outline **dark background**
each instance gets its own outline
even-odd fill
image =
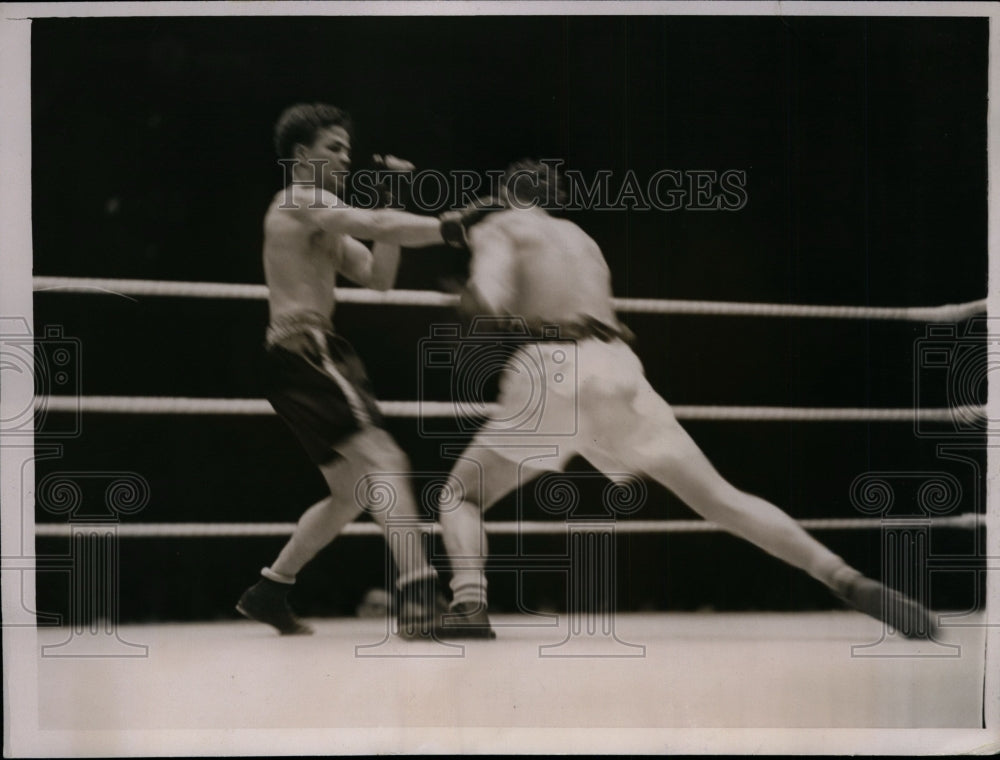
[[[272,125],[285,105],[324,100],[347,108],[356,119],[355,168],[369,168],[371,152],[395,152],[425,169],[497,169],[522,156],[557,157],[589,178],[598,168],[645,177],[660,169],[745,170],[748,202],[741,211],[581,211],[568,214],[603,246],[618,296],[853,305],[932,305],[984,298],[987,266],[986,184],[987,23],[985,19],[565,17],[483,18],[53,19],[33,22],[32,135],[35,274],[260,284],[261,216],[282,178],[271,147]],[[626,315],[651,382],[673,404],[899,407],[949,404],[947,373],[919,369],[923,323]],[[63,442],[62,457],[38,462],[38,479],[57,471],[135,471],[151,483],[151,504],[127,521],[292,521],[325,490],[321,479],[277,417],[86,415],[80,436]],[[267,316],[264,302],[37,293],[36,328],[57,324],[80,343],[81,392],[88,395],[261,397],[261,343]],[[912,423],[690,423],[685,425],[722,473],[737,485],[774,501],[796,517],[859,516],[848,496],[853,478],[870,471],[947,471],[964,485],[959,512],[981,509],[983,486],[974,465],[941,457],[941,437],[916,435]],[[723,534],[669,534],[619,539],[619,606],[628,609],[809,609],[836,604],[820,585],[747,544]],[[124,539],[120,549],[123,619],[227,618],[239,593],[275,555],[283,539]],[[336,324],[364,358],[381,399],[416,399],[421,340],[448,310],[340,305]],[[381,538],[339,540],[301,574],[295,602],[306,614],[350,613],[364,590],[385,580]],[[404,257],[398,288],[433,288],[466,272],[463,257],[436,249]],[[436,440],[422,439],[416,419],[391,419],[389,428],[412,458],[418,484],[449,467]],[[879,531],[827,532],[816,535],[869,575],[882,574]],[[935,575],[934,605],[958,609],[976,601],[970,573]],[[556,576],[528,582],[521,596],[530,605],[561,607],[565,586]],[[65,610],[67,577],[49,572],[39,577],[39,609]],[[652,485],[641,519],[692,516],[673,497]],[[974,554],[973,532],[937,530],[934,551]],[[491,574],[493,606],[512,610],[517,595],[512,575]],[[570,467],[589,495],[601,487],[584,461]],[[563,537],[529,539],[529,552],[558,551]],[[38,553],[66,551],[63,539],[38,539]],[[515,499],[507,499],[490,518],[514,519]],[[545,520],[527,496],[525,517]],[[514,541],[497,537],[494,551],[511,551]],[[39,509],[38,521],[66,520]]]

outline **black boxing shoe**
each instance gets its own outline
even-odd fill
[[[452,606],[451,610],[444,616],[441,628],[441,633],[444,638],[469,638],[495,640],[496,634],[491,625],[484,605],[473,602],[461,602]]]
[[[287,596],[291,585],[276,582],[267,578],[262,579],[245,591],[236,605],[236,610],[247,618],[273,626],[283,635],[307,635],[313,633],[313,629],[298,619],[288,605]]]
[[[853,608],[885,623],[907,638],[922,639],[935,638],[939,632],[933,614],[919,603],[880,583],[859,574],[835,592],[839,597]]]
[[[447,603],[443,596],[438,593],[436,575],[409,582],[397,590],[395,604],[398,634],[404,639],[419,639],[436,638],[440,631],[442,614],[447,610]]]

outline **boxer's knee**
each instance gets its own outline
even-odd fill
[[[409,475],[411,468],[410,460],[403,450],[389,437],[387,442],[369,457],[369,464],[373,470],[396,474],[401,477]]]
[[[410,468],[409,459],[387,431],[376,427],[369,427],[355,434],[342,449],[341,454],[349,462],[352,469],[359,473],[382,473],[386,474],[407,473]]]

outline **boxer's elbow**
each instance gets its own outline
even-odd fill
[[[369,277],[366,286],[370,289],[382,292],[385,292],[391,289],[393,285],[393,278],[387,274],[377,275],[379,274],[372,273]]]

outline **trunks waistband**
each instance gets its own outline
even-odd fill
[[[620,340],[628,344],[634,342],[635,336],[629,328],[622,324],[611,325],[596,319],[587,317],[580,321],[558,326],[559,337],[555,340],[577,340],[596,339],[602,342],[610,342],[614,340]],[[536,339],[554,339],[552,338],[539,338],[532,329],[532,337]]]
[[[266,346],[272,346],[294,335],[299,334],[311,328],[320,330],[329,333],[333,333],[333,327],[331,318],[310,310],[279,315],[278,317],[271,320],[266,332]]]
[[[508,330],[512,337],[522,338],[526,341],[542,342],[547,341],[577,341],[595,339],[604,342],[619,340],[631,345],[635,340],[635,335],[628,327],[620,323],[610,325],[593,317],[585,316],[578,320],[565,323],[527,323],[521,319],[498,320],[497,327],[502,330]]]

